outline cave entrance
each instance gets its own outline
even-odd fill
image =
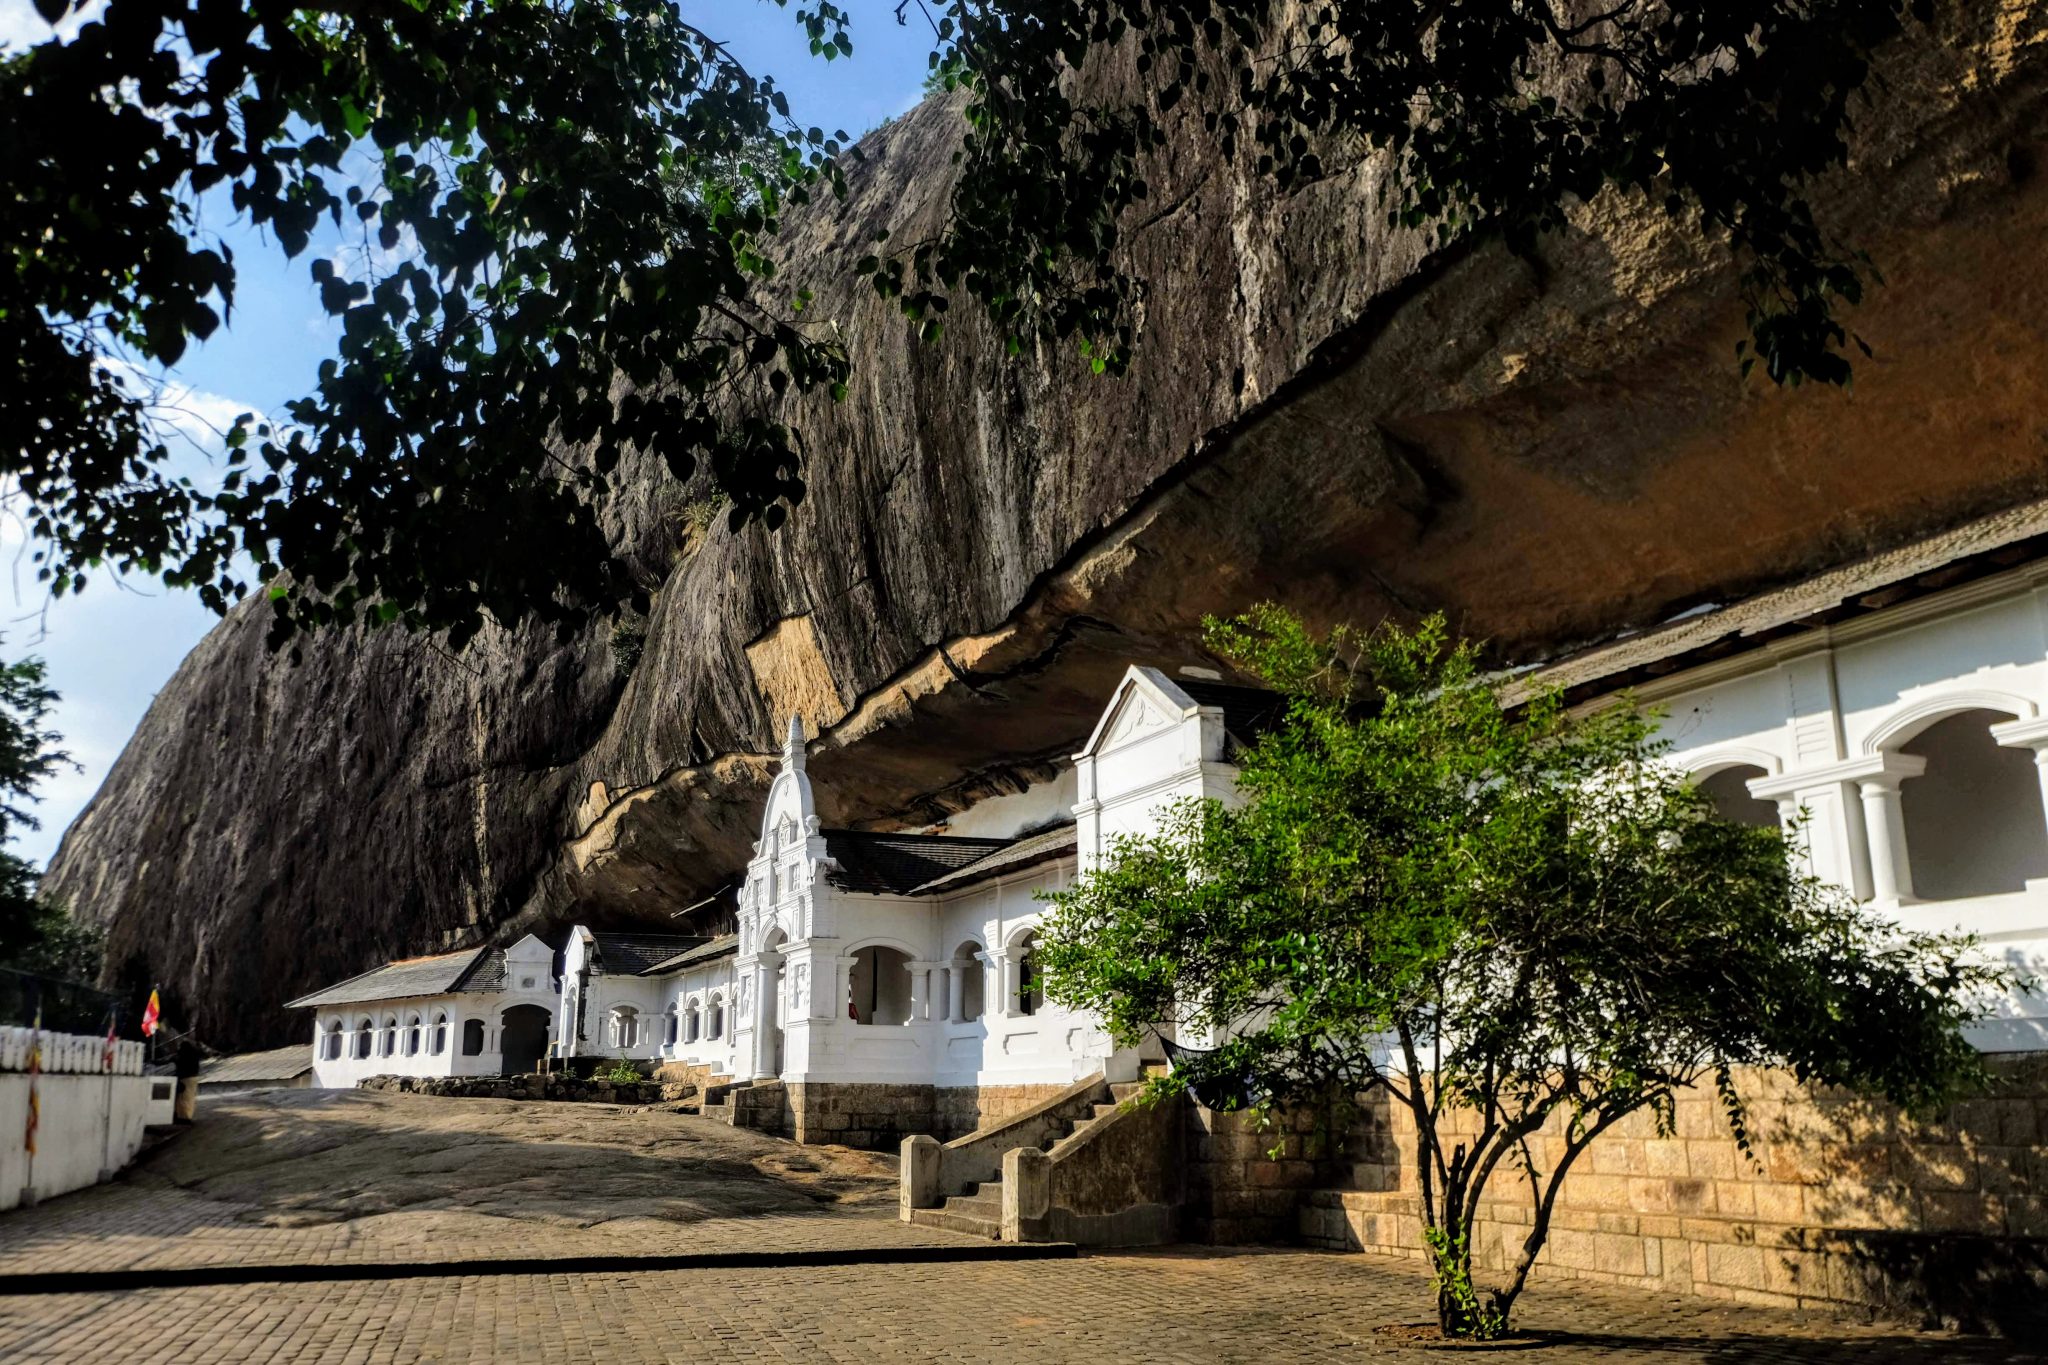
[[[523,1004],[507,1008],[501,1016],[502,1075],[517,1075],[534,1072],[545,1052],[551,1026],[551,1011],[539,1005]]]

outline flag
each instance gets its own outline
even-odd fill
[[[116,1013],[110,1009],[108,1016],[106,1033],[103,1048],[102,1065],[103,1071],[110,1073],[114,1070],[116,1047]]]
[[[153,1036],[159,1026],[160,1002],[158,992],[153,989],[147,1003],[141,1022],[141,1031],[145,1037]]]
[[[39,1104],[38,1081],[42,1060],[41,1041],[42,1013],[40,1003],[36,1011],[27,1068],[28,1080],[27,1114],[25,1136],[25,1153],[32,1159],[37,1152],[37,1133],[39,1125]]]

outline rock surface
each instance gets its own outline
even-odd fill
[[[1382,226],[1368,163],[1285,196],[1185,139],[1154,178],[1154,211],[1130,232],[1131,266],[1148,284],[1140,357],[1126,381],[1092,379],[1066,355],[1004,359],[984,328],[957,316],[944,344],[924,347],[841,269],[881,225],[910,240],[942,213],[955,115],[927,106],[875,135],[849,200],[798,224],[785,250],[858,357],[850,400],[802,409],[811,497],[780,533],[691,530],[688,490],[644,472],[611,510],[616,534],[658,590],[639,667],[622,677],[602,627],[565,646],[530,631],[491,634],[459,658],[398,634],[318,640],[298,667],[265,653],[254,608],[237,611],[192,652],[53,861],[48,889],[108,926],[113,969],[174,983],[212,1041],[246,1047],[296,1035],[277,1002],[392,956],[584,921],[659,923],[732,875],[746,855],[781,720],[799,708],[817,736],[811,770],[828,820],[920,823],[1042,775],[1083,736],[1125,662],[1197,663],[1199,617],[1273,596],[1326,620],[1443,609],[1505,658],[1528,659],[1881,548],[2048,489],[2048,181],[2040,173],[2048,65],[2041,6],[1979,1],[1943,37],[1892,55],[1886,91],[1862,121],[1851,170],[1823,190],[1826,219],[1875,257],[1887,281],[1852,318],[1873,349],[1852,391],[1777,391],[1739,378],[1731,356],[1744,324],[1726,259],[1642,205],[1603,197],[1532,260],[1485,245],[1434,255]]]

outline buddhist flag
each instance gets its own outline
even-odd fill
[[[159,1026],[160,1004],[158,992],[153,988],[141,1020],[141,1031],[146,1038],[152,1036]]]
[[[24,1146],[26,1154],[30,1159],[36,1155],[39,1123],[39,1090],[38,1081],[42,1063],[42,1046],[41,1041],[42,1013],[40,1002],[36,1011],[27,1068],[28,1083],[27,1111]]]
[[[117,1036],[115,1011],[110,1010],[108,1014],[106,1035],[104,1041],[102,1060],[102,1070],[109,1073],[114,1070]]]

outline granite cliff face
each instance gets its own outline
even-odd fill
[[[638,668],[622,676],[603,626],[565,647],[535,632],[488,635],[459,658],[400,634],[322,638],[298,667],[264,652],[262,621],[246,606],[210,634],[168,684],[50,869],[48,889],[109,926],[112,962],[176,984],[216,1042],[255,1045],[296,1034],[277,1002],[388,957],[585,920],[659,922],[726,879],[745,858],[780,721],[799,708],[818,735],[811,767],[830,820],[931,821],[981,795],[1017,788],[1075,746],[1126,661],[1197,662],[1200,615],[1275,596],[1328,620],[1443,609],[1506,657],[1525,658],[1787,578],[2048,491],[2047,45],[2040,6],[1976,5],[1944,42],[1896,54],[1847,173],[1824,191],[1827,218],[1873,254],[1888,281],[1853,319],[1874,350],[1851,392],[1781,391],[1739,379],[1731,355],[1744,326],[1725,259],[1638,204],[1603,198],[1533,261],[1484,246],[1433,256],[1382,226],[1367,164],[1285,196],[1189,143],[1173,150],[1129,249],[1148,287],[1140,358],[1126,381],[1095,380],[1064,354],[1009,360],[969,321],[928,347],[840,269],[881,226],[910,239],[943,211],[955,115],[929,106],[875,135],[850,199],[800,223],[783,256],[810,274],[858,360],[850,400],[802,409],[811,497],[780,533],[691,529],[688,490],[645,472],[611,511],[617,535],[658,590]]]

